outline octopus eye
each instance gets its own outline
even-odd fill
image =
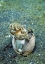
[[[31,30],[29,31],[27,32],[29,33],[33,33],[33,31]]]
[[[22,34],[25,34],[23,33],[25,32],[21,31]]]

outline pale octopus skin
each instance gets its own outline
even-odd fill
[[[13,46],[13,48],[15,50],[15,52],[22,55],[24,55],[24,56],[30,54],[33,50],[35,46],[35,35],[33,33],[30,32],[30,33],[28,33],[28,30],[26,30],[21,24],[18,23],[12,23],[12,24],[10,24],[10,33],[14,36],[12,36],[13,38],[12,38],[12,46]],[[20,49],[19,45],[21,46],[22,49]],[[32,29],[31,29],[32,30]],[[19,45],[18,45],[19,44]],[[21,45],[20,44],[21,44]],[[23,46],[23,47],[22,47]]]

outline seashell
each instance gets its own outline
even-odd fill
[[[24,41],[26,40],[15,40],[15,39],[13,35],[12,43],[13,49],[17,51],[18,55],[20,53],[21,54],[25,56],[25,55],[30,54],[33,50],[35,46],[35,38],[34,34],[33,34],[29,41],[29,42]]]
[[[34,34],[33,34],[30,39],[28,43],[23,46],[23,50],[21,51],[23,51],[23,55],[25,55],[30,54],[33,50],[35,46],[35,38]]]
[[[16,40],[13,34],[12,43],[13,49],[18,53],[22,53],[22,46],[23,46],[25,42],[25,38],[24,40],[17,40],[19,39]]]

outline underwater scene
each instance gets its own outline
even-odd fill
[[[0,64],[45,64],[45,0],[0,0]],[[13,44],[15,41],[15,37],[17,40],[16,39],[17,47],[18,50],[20,53],[17,53],[13,50],[16,49],[16,48],[12,47],[16,44]],[[25,54],[25,52],[27,52],[28,51],[32,52],[29,54]],[[23,51],[24,54],[22,55],[23,54],[20,55],[21,52],[22,54],[22,50]],[[29,45],[26,46],[27,43]],[[23,49],[22,49],[22,45],[23,45]],[[21,45],[19,44],[22,43]],[[26,40],[26,44],[25,43]]]

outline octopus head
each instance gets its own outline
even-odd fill
[[[10,25],[10,33],[16,37],[18,39],[23,39],[27,37],[28,36],[27,32],[28,33],[26,29],[21,25],[18,23],[13,23],[11,24]]]

